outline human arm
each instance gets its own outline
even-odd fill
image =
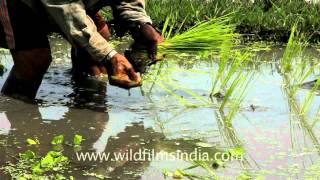
[[[165,40],[159,33],[152,25],[151,18],[147,14],[145,10],[145,0],[121,0],[116,3],[112,5],[113,11],[114,16],[118,25],[118,29],[122,30],[127,29],[130,31],[135,42],[140,44],[146,46],[150,59],[156,59],[157,45]]]
[[[101,34],[97,30],[96,26],[90,17],[86,13],[85,6],[81,0],[41,0],[41,2],[44,7],[49,15],[58,26],[69,42],[74,45],[81,47],[89,53],[94,61],[101,62],[107,65],[110,70],[108,72],[109,76],[110,84],[116,85],[123,88],[127,88],[134,87],[140,85],[140,80],[139,76],[133,70],[131,65],[126,58],[123,58],[120,54],[116,52],[113,48]],[[122,68],[122,71],[117,70]],[[111,77],[118,77],[112,79]]]

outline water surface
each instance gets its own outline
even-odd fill
[[[89,78],[79,83],[72,83],[70,71],[71,66],[69,51],[69,47],[66,42],[58,38],[51,39],[54,60],[44,79],[37,96],[42,101],[37,104],[30,104],[4,96],[0,96],[0,165],[4,165],[8,161],[14,162],[17,154],[28,149],[32,149],[43,154],[52,149],[51,140],[55,135],[63,134],[66,140],[72,141],[74,134],[80,134],[86,139],[83,143],[81,151],[100,152],[121,152],[131,149],[136,150],[144,148],[153,149],[156,153],[182,151],[193,152],[196,147],[211,153],[226,151],[231,148],[241,146],[245,151],[245,158],[241,161],[232,161],[215,170],[219,176],[232,179],[246,172],[255,177],[262,177],[276,179],[318,179],[320,170],[319,151],[320,126],[319,119],[315,114],[319,106],[320,100],[317,95],[314,99],[307,118],[302,118],[293,114],[292,103],[299,103],[299,99],[308,93],[311,89],[300,89],[296,101],[288,99],[288,95],[284,87],[284,78],[279,73],[277,60],[282,56],[283,48],[278,46],[269,51],[259,51],[256,61],[250,69],[255,75],[250,85],[245,99],[231,124],[220,121],[224,114],[213,106],[186,107],[177,100],[174,95],[156,85],[151,94],[147,94],[150,84],[129,91],[107,85],[102,79]],[[132,162],[128,161],[110,162],[78,162],[73,147],[65,147],[64,152],[71,160],[72,171],[68,173],[79,179],[96,179],[82,175],[87,171],[108,176],[112,179],[164,179],[162,173],[163,169],[173,170],[179,168],[183,169],[189,166],[191,162],[181,161],[154,161]],[[181,84],[205,98],[209,99],[212,81],[212,64],[203,62],[201,63],[169,63],[168,69],[172,69],[168,75],[176,84]],[[12,66],[11,56],[6,52],[1,52],[0,60],[9,70]],[[175,93],[188,100],[196,102],[195,98],[177,88],[172,87]],[[305,53],[311,56],[307,61],[320,58],[319,53],[315,48],[310,48]],[[27,138],[36,138],[42,143],[35,147],[28,147],[25,142]],[[0,79],[1,88],[8,74],[8,70]],[[11,179],[1,172],[0,179]],[[312,80],[320,72],[315,72],[308,79]],[[194,173],[204,174],[204,170],[196,169]],[[199,142],[204,143],[212,147],[200,147]]]

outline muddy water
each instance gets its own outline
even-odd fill
[[[268,52],[259,52],[258,61],[250,70],[255,72],[255,77],[249,88],[244,103],[230,125],[221,120],[222,112],[213,107],[187,108],[177,101],[173,95],[157,86],[151,94],[146,95],[146,87],[133,89],[129,92],[112,86],[108,86],[104,80],[92,78],[76,83],[71,81],[69,47],[65,41],[55,37],[52,42],[54,61],[44,79],[36,99],[42,100],[37,104],[30,104],[3,96],[0,97],[0,164],[4,166],[7,161],[14,162],[17,154],[28,149],[36,151],[43,155],[54,147],[49,143],[55,135],[64,134],[66,141],[71,142],[74,134],[81,134],[85,139],[80,150],[69,146],[64,147],[64,152],[71,160],[71,171],[67,172],[77,179],[97,179],[83,175],[86,171],[107,176],[113,179],[164,179],[162,173],[163,169],[173,170],[188,167],[191,163],[181,160],[144,160],[138,162],[127,160],[96,162],[82,162],[77,160],[76,152],[104,152],[108,153],[132,151],[136,153],[140,149],[153,150],[156,154],[180,151],[191,153],[196,149],[211,155],[217,152],[223,152],[233,147],[240,146],[246,151],[243,160],[233,160],[215,170],[219,176],[232,179],[246,172],[255,177],[264,177],[268,179],[303,179],[307,178],[314,179],[320,176],[319,117],[313,115],[319,106],[320,100],[317,95],[310,109],[310,118],[300,118],[292,114],[292,103],[298,103],[300,98],[311,90],[305,89],[300,90],[297,102],[288,100],[286,92],[283,87],[283,77],[278,73],[277,60],[281,55],[283,49],[279,46]],[[210,69],[208,64],[204,63],[193,65],[188,64],[184,66],[173,64],[168,67],[176,69],[170,74],[171,78],[187,87],[205,98],[209,97],[211,81]],[[1,52],[0,59],[9,70],[12,65],[11,56],[6,52]],[[26,138],[37,138],[41,144],[34,147],[26,146]],[[315,58],[320,57],[316,49],[311,48],[306,52]],[[176,89],[176,93],[187,99],[194,100],[190,96]],[[1,88],[8,74],[8,70],[0,79]],[[198,174],[204,174],[204,170],[196,169],[190,172]],[[1,171],[0,179],[11,179]],[[309,79],[313,78],[320,72],[315,72]],[[193,73],[197,70],[210,73]]]

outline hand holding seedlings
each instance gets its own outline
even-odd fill
[[[146,49],[150,59],[154,61],[157,59],[157,51],[158,47],[157,47],[160,43],[164,42],[164,39],[160,34],[151,24],[146,23],[140,25],[135,28],[133,28],[131,29],[131,33],[135,41],[135,43],[142,44],[146,46]]]

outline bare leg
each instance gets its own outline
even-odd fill
[[[23,50],[11,50],[12,58],[13,56],[14,65],[12,69],[8,78],[3,87],[2,92],[7,95],[20,98],[26,98],[31,99],[35,98],[37,92],[43,78],[43,77],[47,70],[52,60],[50,48],[35,48],[37,49]]]

